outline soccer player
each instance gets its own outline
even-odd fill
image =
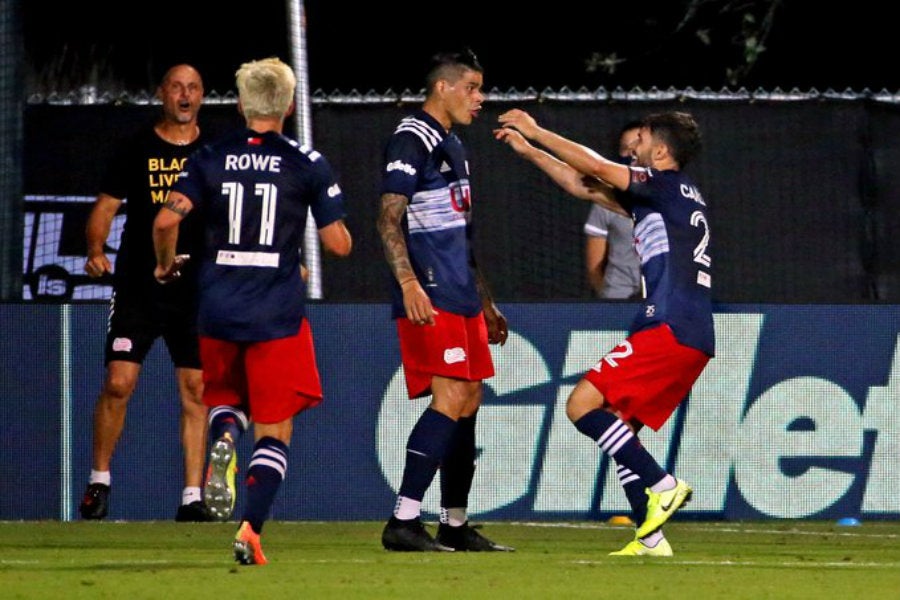
[[[151,232],[153,220],[162,205],[167,192],[189,155],[203,143],[197,117],[205,94],[201,76],[193,66],[181,64],[168,69],[155,92],[162,106],[161,117],[151,126],[124,140],[118,147],[86,225],[87,259],[83,270],[93,279],[112,273],[113,287],[105,346],[106,376],[94,409],[93,424],[92,470],[79,510],[84,519],[100,520],[108,516],[113,453],[124,427],[127,405],[135,389],[144,359],[157,338],[163,337],[175,368],[181,403],[180,433],[184,457],[184,487],[176,521],[203,521],[210,520],[200,494],[206,450],[207,411],[201,400],[202,380],[196,325],[196,295],[195,268],[188,266],[179,282],[163,287],[153,279],[152,270],[155,262]],[[126,198],[127,215],[114,269],[104,249],[114,218]],[[185,221],[178,252],[191,254],[199,240],[193,219]]]
[[[465,149],[451,127],[469,125],[479,113],[483,100],[483,71],[474,54],[468,51],[434,55],[426,77],[426,99],[420,109],[402,119],[387,143],[384,160],[381,207],[377,225],[391,273],[392,316],[395,320],[409,399],[431,396],[431,400],[409,435],[404,470],[395,508],[383,531],[382,544],[386,549],[401,551],[508,551],[513,549],[491,542],[468,524],[468,497],[475,471],[477,412],[482,400],[482,380],[495,375],[489,344],[504,344],[508,336],[506,320],[493,301],[475,261],[471,245],[472,194]],[[441,505],[440,526],[435,540],[421,522],[421,501],[440,467]]]
[[[220,520],[229,518],[235,502],[236,443],[252,420],[255,443],[246,474],[247,501],[233,544],[234,559],[243,564],[266,564],[259,537],[287,470],[294,415],[320,404],[323,398],[310,325],[305,312],[306,285],[301,275],[301,257],[307,214],[311,210],[324,250],[343,258],[351,252],[352,238],[344,223],[343,195],[325,156],[282,135],[284,120],[293,111],[296,77],[289,66],[275,57],[244,63],[237,71],[238,107],[247,125],[192,155],[154,222],[153,237],[158,261],[154,274],[159,281],[177,280],[183,264],[175,255],[180,224],[195,209],[203,227],[204,245],[196,259],[199,263],[199,334],[205,386],[203,400],[210,409],[210,466],[204,493],[210,511]]]
[[[700,149],[700,131],[692,115],[677,111],[652,114],[643,119],[634,153],[636,162],[630,166],[605,158],[590,149],[539,126],[528,113],[515,108],[500,115],[495,137],[536,165],[560,160],[589,179],[581,179],[589,188],[596,179],[626,193],[614,197],[634,215],[636,245],[648,294],[633,322],[628,337],[592,367],[573,389],[567,401],[567,415],[579,431],[591,439],[617,463],[617,474],[636,515],[635,539],[613,555],[671,556],[673,552],[660,528],[693,495],[690,485],[666,472],[640,443],[636,434],[645,425],[657,431],[684,399],[714,353],[714,333],[712,312],[710,228],[705,201],[695,183],[682,170]]]

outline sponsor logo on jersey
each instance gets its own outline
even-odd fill
[[[410,175],[416,175],[416,169],[410,165],[399,160],[395,160],[387,164],[386,171],[389,172],[399,170],[404,172]]]
[[[327,195],[332,198],[336,197],[337,196],[341,193],[341,189],[337,183],[336,183],[329,187],[327,191]]]

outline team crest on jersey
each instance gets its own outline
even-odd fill
[[[649,318],[651,318],[655,316],[655,312],[656,308],[654,304],[651,304],[646,306],[645,311],[645,316]]]
[[[634,183],[645,183],[651,175],[648,170],[635,168],[631,168],[631,181]]]
[[[462,180],[451,183],[449,187],[451,205],[453,209],[458,212],[468,212],[471,207],[471,189],[468,180]]]

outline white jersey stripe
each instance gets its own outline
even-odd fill
[[[661,215],[658,213],[651,213],[639,222],[635,228],[636,248],[642,264],[644,264],[653,257],[669,252],[669,242],[666,227]]]

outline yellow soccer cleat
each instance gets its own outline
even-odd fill
[[[237,471],[237,457],[233,442],[226,435],[215,442],[210,450],[208,471],[203,493],[207,509],[212,518],[219,521],[225,521],[230,518],[235,504],[236,490],[235,480]]]
[[[249,522],[243,521],[236,534],[233,546],[235,560],[241,564],[246,565],[264,565],[268,562],[262,551],[260,540],[260,535],[254,532]]]
[[[676,478],[675,488],[657,493],[653,492],[648,488],[646,492],[648,496],[647,514],[642,524],[637,528],[636,535],[637,539],[643,538],[655,531],[668,521],[675,512],[690,500],[693,489],[685,482]]]
[[[667,539],[663,537],[653,548],[645,545],[640,540],[636,539],[630,542],[622,549],[608,554],[611,556],[638,556],[661,557],[669,557],[673,556],[673,551]]]

